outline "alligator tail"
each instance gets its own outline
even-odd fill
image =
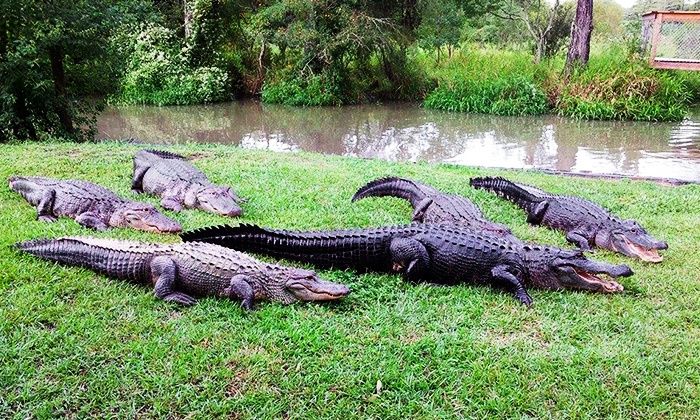
[[[478,177],[470,179],[470,185],[475,188],[490,191],[514,203],[523,209],[529,212],[538,204],[544,200],[536,195],[517,184],[502,177]]]
[[[341,231],[319,231],[301,232],[266,228],[255,225],[243,224],[237,226],[224,225],[208,227],[181,233],[180,236],[184,242],[198,241],[211,243],[241,251],[256,253],[268,256],[317,265],[323,267],[349,268],[368,270],[390,271],[389,245],[392,228],[381,228],[371,231],[357,229]]]
[[[389,196],[400,198],[410,201],[414,207],[429,194],[439,193],[440,192],[426,185],[418,183],[408,179],[396,177],[383,177],[370,182],[359,189],[352,198],[352,203],[360,199],[372,196],[378,197]]]
[[[107,239],[70,237],[64,237],[55,239],[45,238],[16,243],[15,248],[40,258],[72,266],[78,266],[91,269],[113,278],[142,282],[145,277],[146,259],[137,253],[129,252],[128,248],[132,242]],[[112,248],[107,245],[115,244],[120,248]]]

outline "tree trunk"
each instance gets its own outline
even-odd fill
[[[193,12],[191,3],[187,0],[183,0],[184,18],[184,25],[185,39],[189,39],[191,37],[192,33]]]
[[[585,66],[589,58],[591,33],[593,28],[593,0],[578,0],[575,16],[572,23],[571,38],[566,60],[565,75],[570,75],[576,65]]]
[[[73,135],[75,131],[72,118],[69,112],[69,106],[67,98],[67,81],[65,76],[64,63],[63,61],[64,55],[62,47],[58,46],[49,47],[49,55],[51,66],[55,93],[60,104],[56,110],[63,128],[68,135]]]

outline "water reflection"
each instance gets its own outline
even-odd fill
[[[553,116],[533,117],[503,117],[439,112],[408,104],[365,105],[336,108],[305,108],[265,105],[252,100],[226,104],[183,107],[131,107],[109,108],[98,117],[99,138],[122,139],[132,137],[146,142],[168,144],[190,142],[226,143],[248,148],[288,151],[304,150],[355,157],[378,158],[395,161],[423,161],[494,167],[546,169],[564,171],[619,174],[650,177],[667,177],[700,182],[700,113],[696,112],[682,123],[654,123],[598,121],[576,121]]]

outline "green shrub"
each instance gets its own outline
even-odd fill
[[[191,68],[177,39],[172,31],[161,26],[149,24],[132,39],[133,44],[125,75],[122,77],[118,94],[111,98],[110,102],[122,104],[187,105],[193,104],[219,102],[231,99],[229,78],[225,70],[215,67],[203,67]]]
[[[680,121],[687,114],[690,92],[683,80],[672,72],[647,68],[646,62],[632,59],[614,48],[607,52],[591,58],[587,67],[576,71],[567,82],[563,80],[557,83],[561,89],[556,102],[556,110],[559,115],[585,119],[659,121]]]
[[[305,77],[302,75],[290,75],[275,82],[265,82],[262,89],[262,101],[268,103],[276,103],[288,105],[305,106],[310,106],[341,105],[345,103],[342,86],[341,78],[335,74],[329,71],[330,74],[311,75]]]

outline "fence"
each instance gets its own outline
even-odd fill
[[[649,50],[649,65],[654,68],[667,69],[700,70],[700,11],[653,11],[642,15],[642,47],[645,52]]]

